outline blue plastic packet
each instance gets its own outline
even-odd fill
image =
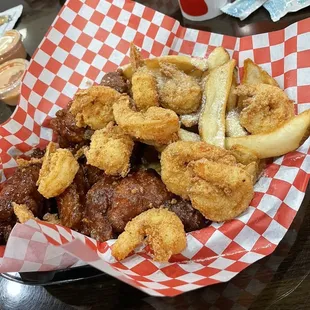
[[[277,21],[288,13],[291,12],[295,12],[305,7],[310,5],[310,0],[269,0],[264,4],[264,8],[267,9],[270,14],[272,21],[276,22]]]
[[[238,0],[234,2],[226,5],[222,8],[221,7],[222,12],[235,17],[240,18],[240,20],[244,20],[246,18],[252,13],[264,4],[267,0]]]

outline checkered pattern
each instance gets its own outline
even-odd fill
[[[277,32],[242,38],[236,38],[184,28],[175,20],[142,5],[128,1],[68,0],[35,53],[24,79],[20,104],[12,118],[0,127],[1,163],[5,176],[10,174],[15,165],[14,156],[28,151],[35,145],[46,145],[54,136],[48,127],[49,119],[72,98],[77,89],[87,87],[90,82],[99,82],[104,73],[128,62],[129,45],[132,41],[141,48],[144,57],[152,57],[164,54],[182,54],[205,57],[217,46],[224,46],[238,62],[241,69],[245,58],[250,57],[274,76],[290,97],[298,102],[295,109],[298,113],[310,107],[309,82],[310,65],[308,61],[310,20],[301,21]],[[309,139],[298,150],[275,160],[267,168],[264,175],[255,186],[255,195],[249,208],[240,216],[232,221],[211,226],[187,235],[188,246],[181,254],[174,256],[170,263],[160,264],[152,261],[148,249],[141,248],[137,253],[121,262],[114,262],[110,252],[111,241],[100,244],[71,230],[42,222],[37,224],[32,221],[26,225],[16,225],[3,256],[0,271],[41,270],[60,268],[69,265],[64,251],[154,296],[172,296],[211,284],[228,281],[249,265],[272,252],[286,233],[303,199],[310,173]]]

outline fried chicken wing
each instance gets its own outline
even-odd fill
[[[128,96],[122,96],[113,106],[113,112],[115,120],[119,127],[123,129],[129,135],[137,139],[142,140],[148,144],[163,145],[167,144],[177,139],[177,134],[180,127],[178,117],[176,113],[170,110],[157,107],[150,107],[144,112],[137,112],[132,109],[130,105],[130,100]]]
[[[115,192],[112,201],[111,207],[108,212],[108,217],[113,229],[117,232],[122,232],[124,229],[126,224],[133,218],[143,212],[151,208],[157,208],[162,205],[166,201],[171,199],[171,195],[156,173],[152,171],[147,171],[139,170],[121,180],[115,189]]]
[[[160,62],[160,66],[162,75],[164,76],[163,81],[159,83],[159,90],[160,102],[163,107],[170,109],[174,111],[178,114],[189,114],[197,111],[201,104],[202,94],[202,90],[199,84],[194,77],[192,77],[179,70],[175,65],[164,62]]]
[[[70,113],[67,109],[63,109],[56,112],[56,117],[50,121],[50,126],[57,135],[58,137],[58,142],[61,148],[75,147],[75,145],[82,146],[89,142],[92,131],[86,128],[81,128],[76,125],[76,121],[74,115]]]
[[[174,213],[164,209],[152,209],[142,213],[129,222],[126,226],[124,232],[120,235],[115,243],[112,247],[112,254],[117,260],[121,260],[125,258],[147,237],[146,241],[154,252],[154,261],[167,262],[173,254],[177,254],[184,250],[186,246],[186,237],[183,225],[179,218]]]
[[[240,124],[249,132],[253,134],[257,134],[270,132],[282,125],[286,121],[294,117],[294,108],[293,101],[289,99],[282,89],[275,86],[264,84],[259,84],[255,85],[241,85],[236,88],[236,94],[248,97],[242,101],[243,108],[240,114]]]
[[[76,160],[70,151],[66,149],[56,149],[56,144],[51,141],[47,147],[46,152],[43,159],[43,163],[40,171],[39,178],[37,182],[38,190],[45,198],[49,198],[57,196],[61,194],[72,182],[79,168],[79,166]]]
[[[62,225],[76,230],[80,230],[81,226],[81,222],[84,216],[85,202],[85,198],[88,188],[87,181],[82,168],[79,168],[72,183],[69,187],[65,189],[63,193],[56,197],[57,206],[60,220]]]
[[[157,85],[156,78],[152,72],[145,66],[141,58],[140,53],[135,45],[131,43],[130,53],[130,57],[132,66],[134,73],[133,73],[131,82],[132,84],[132,93],[136,106],[140,110],[145,110],[153,106],[159,106],[158,100]]]
[[[81,90],[77,92],[73,100],[72,104],[70,108],[70,112],[75,116],[76,124],[79,127],[85,127],[88,125],[91,129],[95,130],[104,128],[108,123],[114,120],[112,107],[114,103],[118,100],[121,94],[115,90],[109,87],[103,86],[93,86],[85,90]]]
[[[91,139],[90,148],[84,152],[87,159],[87,163],[100,169],[104,170],[106,174],[111,175],[119,175],[125,177],[129,171],[130,167],[130,159],[134,145],[134,143],[132,139],[129,135],[125,134],[121,128],[117,126],[113,126],[113,124],[109,124],[106,128],[100,130],[96,130]]]

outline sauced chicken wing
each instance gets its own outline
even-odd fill
[[[120,175],[123,177],[125,177],[129,171],[130,165],[130,159],[134,144],[133,140],[129,135],[125,134],[121,128],[117,126],[114,126],[111,122],[106,128],[99,130],[95,131],[91,139],[90,148],[85,151],[85,154],[87,159],[87,163],[103,170],[109,175]]]
[[[173,199],[169,200],[164,203],[164,207],[167,207],[169,211],[173,212],[179,217],[182,222],[184,226],[185,231],[188,232],[195,231],[203,228],[211,224],[211,222],[205,219],[203,215],[197,210],[193,208],[190,202],[179,197],[175,196]]]
[[[106,215],[107,212],[111,205],[112,199],[114,195],[114,191],[117,184],[118,184],[118,180],[114,177],[107,176],[105,175],[95,184],[92,187],[87,193],[86,198],[86,205],[84,223],[84,228],[85,232],[93,238],[101,242],[105,241],[113,237],[112,227]]]
[[[50,121],[50,125],[54,132],[57,133],[59,146],[62,148],[74,147],[76,145],[81,146],[88,143],[90,139],[92,132],[91,130],[85,128],[81,128],[76,125],[76,121],[74,115],[70,113],[67,109],[63,109],[56,112],[56,117]]]
[[[109,72],[105,74],[101,81],[100,85],[105,86],[107,86],[114,89],[120,93],[127,93],[129,90],[129,81],[122,75],[122,71],[120,70],[115,71],[117,72]]]
[[[118,99],[121,96],[119,92],[109,87],[103,86],[93,86],[85,90],[81,90],[77,92],[73,100],[72,104],[70,108],[70,112],[75,116],[76,122],[77,127],[85,127],[88,125],[91,129],[95,130],[104,128],[108,123],[114,120],[113,115],[112,106]]]
[[[87,181],[84,175],[82,168],[80,168],[77,173],[72,183],[63,193],[59,195],[56,199],[59,215],[60,220],[62,225],[77,230],[81,229],[81,222],[83,218],[84,214],[85,204],[85,196],[88,190],[88,186]]]
[[[0,244],[4,244],[6,242],[10,232],[15,223],[15,217],[13,209],[12,202],[19,204],[23,204],[27,206],[35,216],[40,217],[43,215],[45,207],[44,198],[38,191],[36,186],[36,182],[39,176],[40,165],[36,164],[27,166],[19,167],[11,177],[4,183],[0,192]]]
[[[155,172],[139,170],[128,176],[120,181],[119,185],[115,188],[115,192],[112,201],[111,207],[108,212],[108,217],[114,230],[121,233],[124,229],[128,221],[143,212],[151,208],[155,208],[161,206],[166,201],[171,198],[171,194],[167,191],[165,186]]]
[[[202,93],[201,87],[195,79],[195,78],[187,75],[183,72],[178,69],[175,65],[164,62],[160,62],[161,73],[165,78],[159,84],[159,92],[161,105],[166,108],[170,109],[174,111],[178,114],[187,114],[192,113],[198,110],[199,106],[201,105]]]
[[[96,167],[89,165],[83,165],[83,167],[84,173],[87,179],[89,186],[90,187],[94,185],[96,183],[105,175],[103,171]]]
[[[135,45],[132,42],[130,52],[130,56],[132,67],[134,72],[132,76],[132,92],[135,103],[138,110],[145,110],[150,107],[159,105],[158,101],[157,84],[156,79],[153,73],[144,65],[139,52]]]
[[[130,105],[130,100],[128,96],[122,96],[113,106],[113,112],[115,120],[119,127],[123,129],[126,133],[135,138],[143,141],[148,144],[157,145],[164,145],[176,140],[178,131],[180,126],[178,117],[174,111],[158,107],[150,107],[144,112],[137,112],[132,109]]]
[[[236,94],[248,97],[242,101],[243,108],[240,114],[240,123],[249,133],[256,134],[270,132],[282,125],[286,121],[294,117],[294,107],[293,102],[287,96],[281,88],[275,86],[264,84],[259,84],[255,85],[241,85],[236,88]]]
[[[35,216],[42,216],[43,205],[44,201],[44,197],[37,191],[36,182],[39,176],[40,166],[35,164],[29,166],[17,168],[15,172],[3,185],[2,189],[0,193],[0,221],[4,221],[12,219],[13,214],[13,209],[11,203],[14,202],[18,204],[25,204],[32,211]]]

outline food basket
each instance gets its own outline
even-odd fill
[[[293,101],[297,102],[295,109],[298,114],[310,108],[309,56],[310,40],[310,19],[303,20],[279,31],[238,38],[184,28],[175,20],[140,4],[129,1],[69,0],[65,4],[34,54],[23,80],[20,103],[11,118],[0,127],[2,181],[12,173],[16,164],[14,157],[30,152],[37,145],[43,147],[54,138],[49,122],[58,110],[66,105],[79,88],[87,88],[93,82],[99,83],[105,72],[113,71],[129,62],[129,46],[132,41],[141,49],[144,59],[165,55],[186,55],[205,58],[216,46],[223,46],[236,61],[242,75],[243,60],[250,58],[272,75]],[[310,168],[309,139],[295,151],[275,159],[265,170],[263,175],[255,186],[255,194],[250,206],[246,211],[234,220],[223,223],[215,223],[204,229],[187,234],[187,248],[180,254],[173,257],[169,263],[154,262],[142,248],[135,254],[120,262],[113,260],[110,248],[114,240],[101,243],[62,226],[31,220],[24,224],[16,224],[2,253],[0,272],[27,272],[56,270],[77,265],[82,261],[151,295],[158,296],[173,296],[212,284],[228,281],[248,266],[258,260],[272,253],[289,228],[302,202],[308,184]]]

